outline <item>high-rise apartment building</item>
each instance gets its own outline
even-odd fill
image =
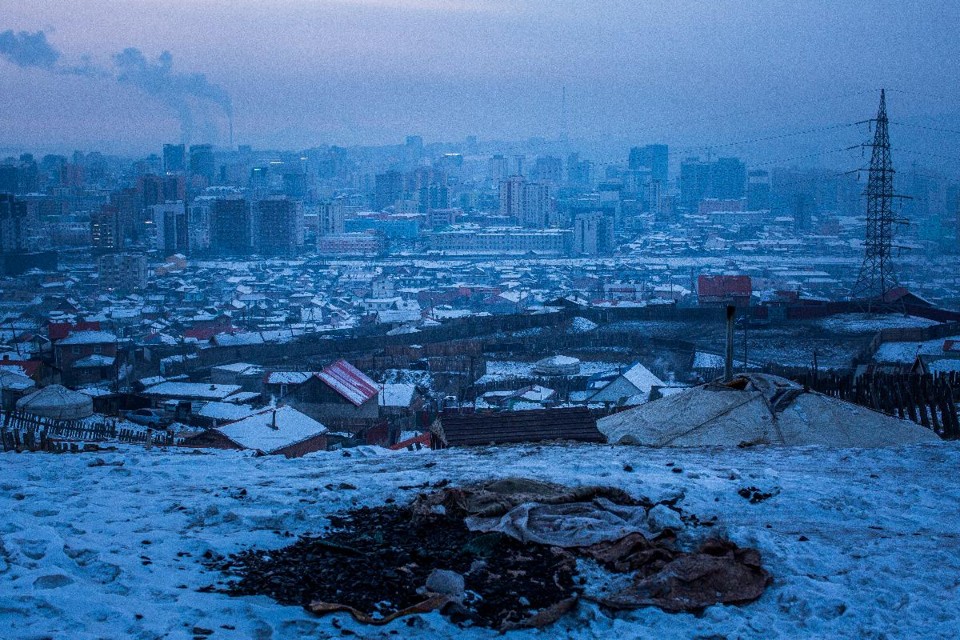
[[[295,255],[303,247],[304,235],[304,217],[301,203],[287,197],[272,197],[257,201],[255,207],[255,218],[256,240],[259,253],[266,255],[287,256]]]
[[[249,255],[253,249],[253,224],[250,204],[247,199],[241,196],[216,198],[210,210],[210,247],[213,252],[225,255]]]
[[[666,184],[669,176],[669,150],[667,145],[659,144],[654,144],[641,147],[634,147],[630,150],[629,161],[629,169],[634,172],[643,169],[650,170],[652,180]]]

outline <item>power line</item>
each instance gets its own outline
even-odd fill
[[[894,124],[898,126],[903,126],[939,132],[943,133],[960,134],[960,130],[950,129],[937,127],[933,127],[925,125],[919,125],[910,123],[900,122],[894,122],[892,120],[890,124]]]
[[[743,146],[756,143],[789,138],[804,135],[848,128],[857,126],[861,123],[843,123],[814,128],[794,132],[758,137],[734,142],[730,142],[715,144],[709,144],[677,148],[676,152],[681,153],[698,150],[710,150],[718,148],[737,146]]]

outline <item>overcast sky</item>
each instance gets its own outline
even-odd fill
[[[91,148],[142,153],[180,138],[185,127],[193,141],[227,142],[227,110],[232,107],[236,142],[261,146],[308,147],[320,144],[393,143],[414,132],[428,140],[457,140],[472,134],[488,140],[560,135],[562,91],[566,87],[569,137],[687,144],[871,118],[881,85],[900,91],[890,95],[892,117],[942,124],[957,112],[960,5],[956,0],[702,0],[536,0],[80,0],[0,0],[0,133],[0,147]],[[60,55],[27,59],[21,32],[44,32],[46,45]],[[114,56],[130,47],[139,50],[121,61]]]

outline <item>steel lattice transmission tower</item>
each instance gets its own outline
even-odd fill
[[[892,164],[885,96],[885,91],[881,89],[880,104],[876,119],[872,121],[875,125],[871,159],[866,190],[867,208],[865,252],[857,281],[852,291],[852,297],[869,300],[882,300],[890,290],[898,286],[891,259],[893,226],[901,221],[893,213],[894,191],[894,170]]]

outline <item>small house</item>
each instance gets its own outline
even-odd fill
[[[641,404],[650,400],[652,390],[664,387],[665,383],[640,363],[636,363],[615,378],[608,384],[598,391],[589,399],[589,403],[607,403],[619,405],[630,404]]]
[[[327,450],[327,429],[323,424],[288,406],[277,408],[271,408],[230,424],[202,432],[185,440],[183,446],[227,449],[253,450],[265,455],[283,455],[288,458],[300,457],[308,453]]]

